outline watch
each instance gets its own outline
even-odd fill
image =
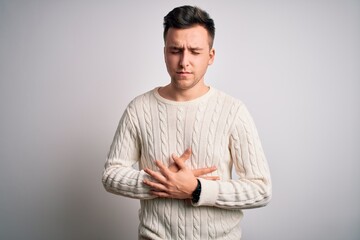
[[[199,200],[201,192],[201,181],[200,183],[199,179],[197,179],[197,183],[198,181],[196,189],[193,191],[192,196],[192,201],[193,203],[197,203]]]

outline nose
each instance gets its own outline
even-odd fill
[[[189,54],[185,51],[183,51],[181,57],[180,61],[180,65],[182,68],[186,68],[189,64]]]

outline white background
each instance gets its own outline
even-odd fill
[[[138,201],[106,193],[102,186],[101,176],[106,157],[118,122],[125,107],[132,98],[157,86],[167,84],[169,80],[163,60],[162,20],[165,15],[176,6],[187,4],[199,6],[208,11],[216,24],[215,46],[217,53],[215,62],[210,68],[206,77],[207,83],[244,101],[255,119],[271,170],[273,182],[273,200],[266,208],[247,210],[242,224],[244,240],[360,239],[360,146],[360,2],[355,0],[305,1],[266,0],[244,1],[92,1],[12,1],[0,0],[0,228],[0,239],[110,239],[137,239],[137,220]]]

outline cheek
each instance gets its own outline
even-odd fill
[[[199,66],[199,70],[204,71],[206,70],[209,64],[209,59],[202,59],[198,61],[197,65]]]
[[[168,66],[172,66],[176,65],[178,61],[176,57],[177,56],[174,56],[170,55],[172,56],[167,56],[165,59],[165,61]]]

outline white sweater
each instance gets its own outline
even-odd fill
[[[128,197],[140,199],[141,205],[140,214],[139,239],[187,239],[240,239],[241,235],[240,222],[243,216],[242,209],[260,207],[266,205],[271,197],[271,183],[269,170],[253,120],[243,103],[213,88],[204,95],[194,100],[183,102],[170,101],[160,96],[157,88],[134,99],[128,106],[121,119],[108,155],[102,180],[106,190],[113,193]],[[188,200],[158,198],[149,194],[149,187],[143,184],[143,179],[150,177],[141,169],[148,168],[156,170],[153,159],[161,160],[164,164],[169,165],[172,152],[180,156],[190,146],[192,150],[192,157],[185,163],[193,169],[214,166],[218,169],[212,175],[221,177],[218,181],[200,179],[202,187],[200,198],[197,204],[193,204]],[[232,180],[232,171],[234,167],[238,180]],[[139,163],[139,170],[134,169],[133,165]]]

